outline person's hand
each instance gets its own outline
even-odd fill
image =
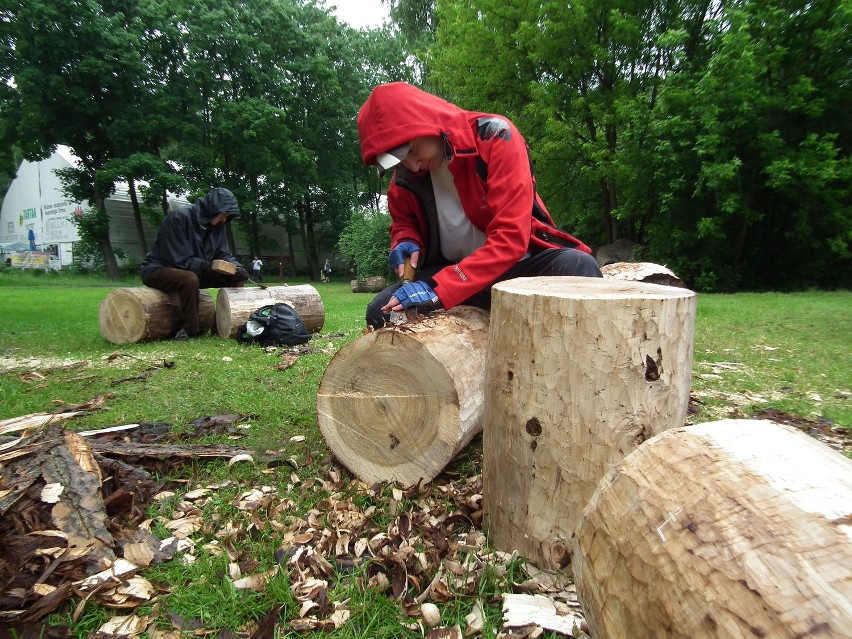
[[[436,293],[429,285],[422,281],[405,282],[394,294],[386,305],[382,308],[382,312],[387,313],[391,311],[400,311],[408,308],[412,306],[427,306],[431,308],[436,308],[440,305],[440,301]]]
[[[388,258],[388,262],[392,270],[396,272],[398,277],[402,278],[404,271],[404,263],[406,258],[411,258],[411,264],[412,268],[416,268],[418,263],[420,252],[420,248],[415,242],[405,241],[396,245],[389,254]]]
[[[241,266],[237,266],[235,274],[236,279],[240,281],[245,281],[249,278],[249,274],[247,270]]]

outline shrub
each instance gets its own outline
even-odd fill
[[[340,236],[338,244],[339,249],[349,260],[354,266],[356,279],[363,280],[368,277],[380,275],[389,275],[387,260],[389,245],[389,232],[390,216],[385,212],[378,212],[363,209],[354,211]]]

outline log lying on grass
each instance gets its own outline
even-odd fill
[[[541,567],[566,568],[570,561],[570,540],[583,509],[604,473],[642,442],[667,428],[682,426],[688,405],[691,380],[696,294],[685,289],[650,284],[575,277],[515,278],[492,287],[491,329],[485,373],[485,416],[483,442],[483,506],[492,542],[499,550],[517,550]]]
[[[371,292],[375,293],[384,290],[387,286],[386,280],[384,276],[374,276],[361,280],[353,279],[350,283],[351,289],[353,293],[360,293]]]
[[[253,287],[239,288],[221,288],[217,294],[215,318],[216,332],[222,338],[234,338],[239,328],[246,323],[251,313],[261,307],[277,303],[288,303],[297,311],[308,332],[319,332],[324,325],[325,315],[323,302],[316,288],[310,285],[298,285],[296,286],[272,286],[264,288]]]
[[[802,433],[788,427],[761,420],[725,420],[668,431],[641,445],[604,478],[584,512],[574,543],[573,571],[592,635],[597,639],[606,637],[720,639],[767,636],[774,639],[852,637],[852,461]]]
[[[366,483],[395,480],[406,486],[433,479],[446,465],[482,428],[484,365],[488,332],[488,312],[471,307],[457,307],[449,311],[425,316],[398,327],[380,329],[363,335],[340,350],[329,363],[318,390],[317,407],[319,427],[330,449],[341,463]]]
[[[170,338],[183,326],[179,299],[176,293],[168,293],[148,287],[128,287],[112,290],[102,302],[99,309],[99,323],[101,334],[109,341],[115,344],[123,344]],[[201,290],[199,298],[199,328],[202,333],[210,331],[213,325],[215,308],[212,297],[206,290]]]

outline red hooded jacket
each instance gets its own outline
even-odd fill
[[[444,308],[449,309],[482,290],[503,275],[527,253],[549,248],[568,247],[591,253],[591,248],[556,227],[537,193],[527,144],[513,123],[501,116],[467,111],[406,83],[397,82],[376,86],[360,110],[357,119],[363,161],[368,165],[375,164],[377,155],[422,136],[439,136],[444,138],[450,160],[448,165],[464,211],[471,223],[486,235],[485,244],[457,263],[440,270],[430,281]],[[431,192],[431,181],[426,181],[427,189],[417,189],[417,183],[424,181],[425,173],[414,174],[398,164],[388,191],[388,204],[392,221],[390,229],[392,247],[403,241],[413,241],[423,249],[420,266],[439,259],[434,246],[437,233],[430,228],[428,206],[424,204]]]

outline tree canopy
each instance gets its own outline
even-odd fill
[[[56,144],[68,144],[83,162],[80,170],[68,176],[70,191],[95,203],[95,214],[105,216],[102,203],[118,180],[145,184],[140,201],[154,221],[163,214],[165,191],[184,193],[191,199],[219,184],[235,191],[243,209],[236,231],[246,236],[253,252],[285,251],[284,237],[300,236],[312,275],[319,277],[319,253],[335,248],[341,231],[378,212],[379,194],[386,185],[360,162],[354,116],[374,85],[399,79],[414,82],[464,108],[506,115],[516,123],[532,148],[540,191],[558,223],[596,247],[624,237],[639,244],[641,258],[668,264],[694,288],[707,291],[850,285],[852,258],[850,123],[845,111],[850,101],[852,42],[848,37],[852,0],[572,0],[386,0],[394,26],[375,30],[354,30],[338,22],[326,9],[306,0],[74,0],[8,0],[0,10],[0,36],[6,45],[0,60],[0,137],[9,157],[43,158]],[[108,219],[88,226],[108,233]],[[280,237],[269,237],[269,224],[281,227]]]

